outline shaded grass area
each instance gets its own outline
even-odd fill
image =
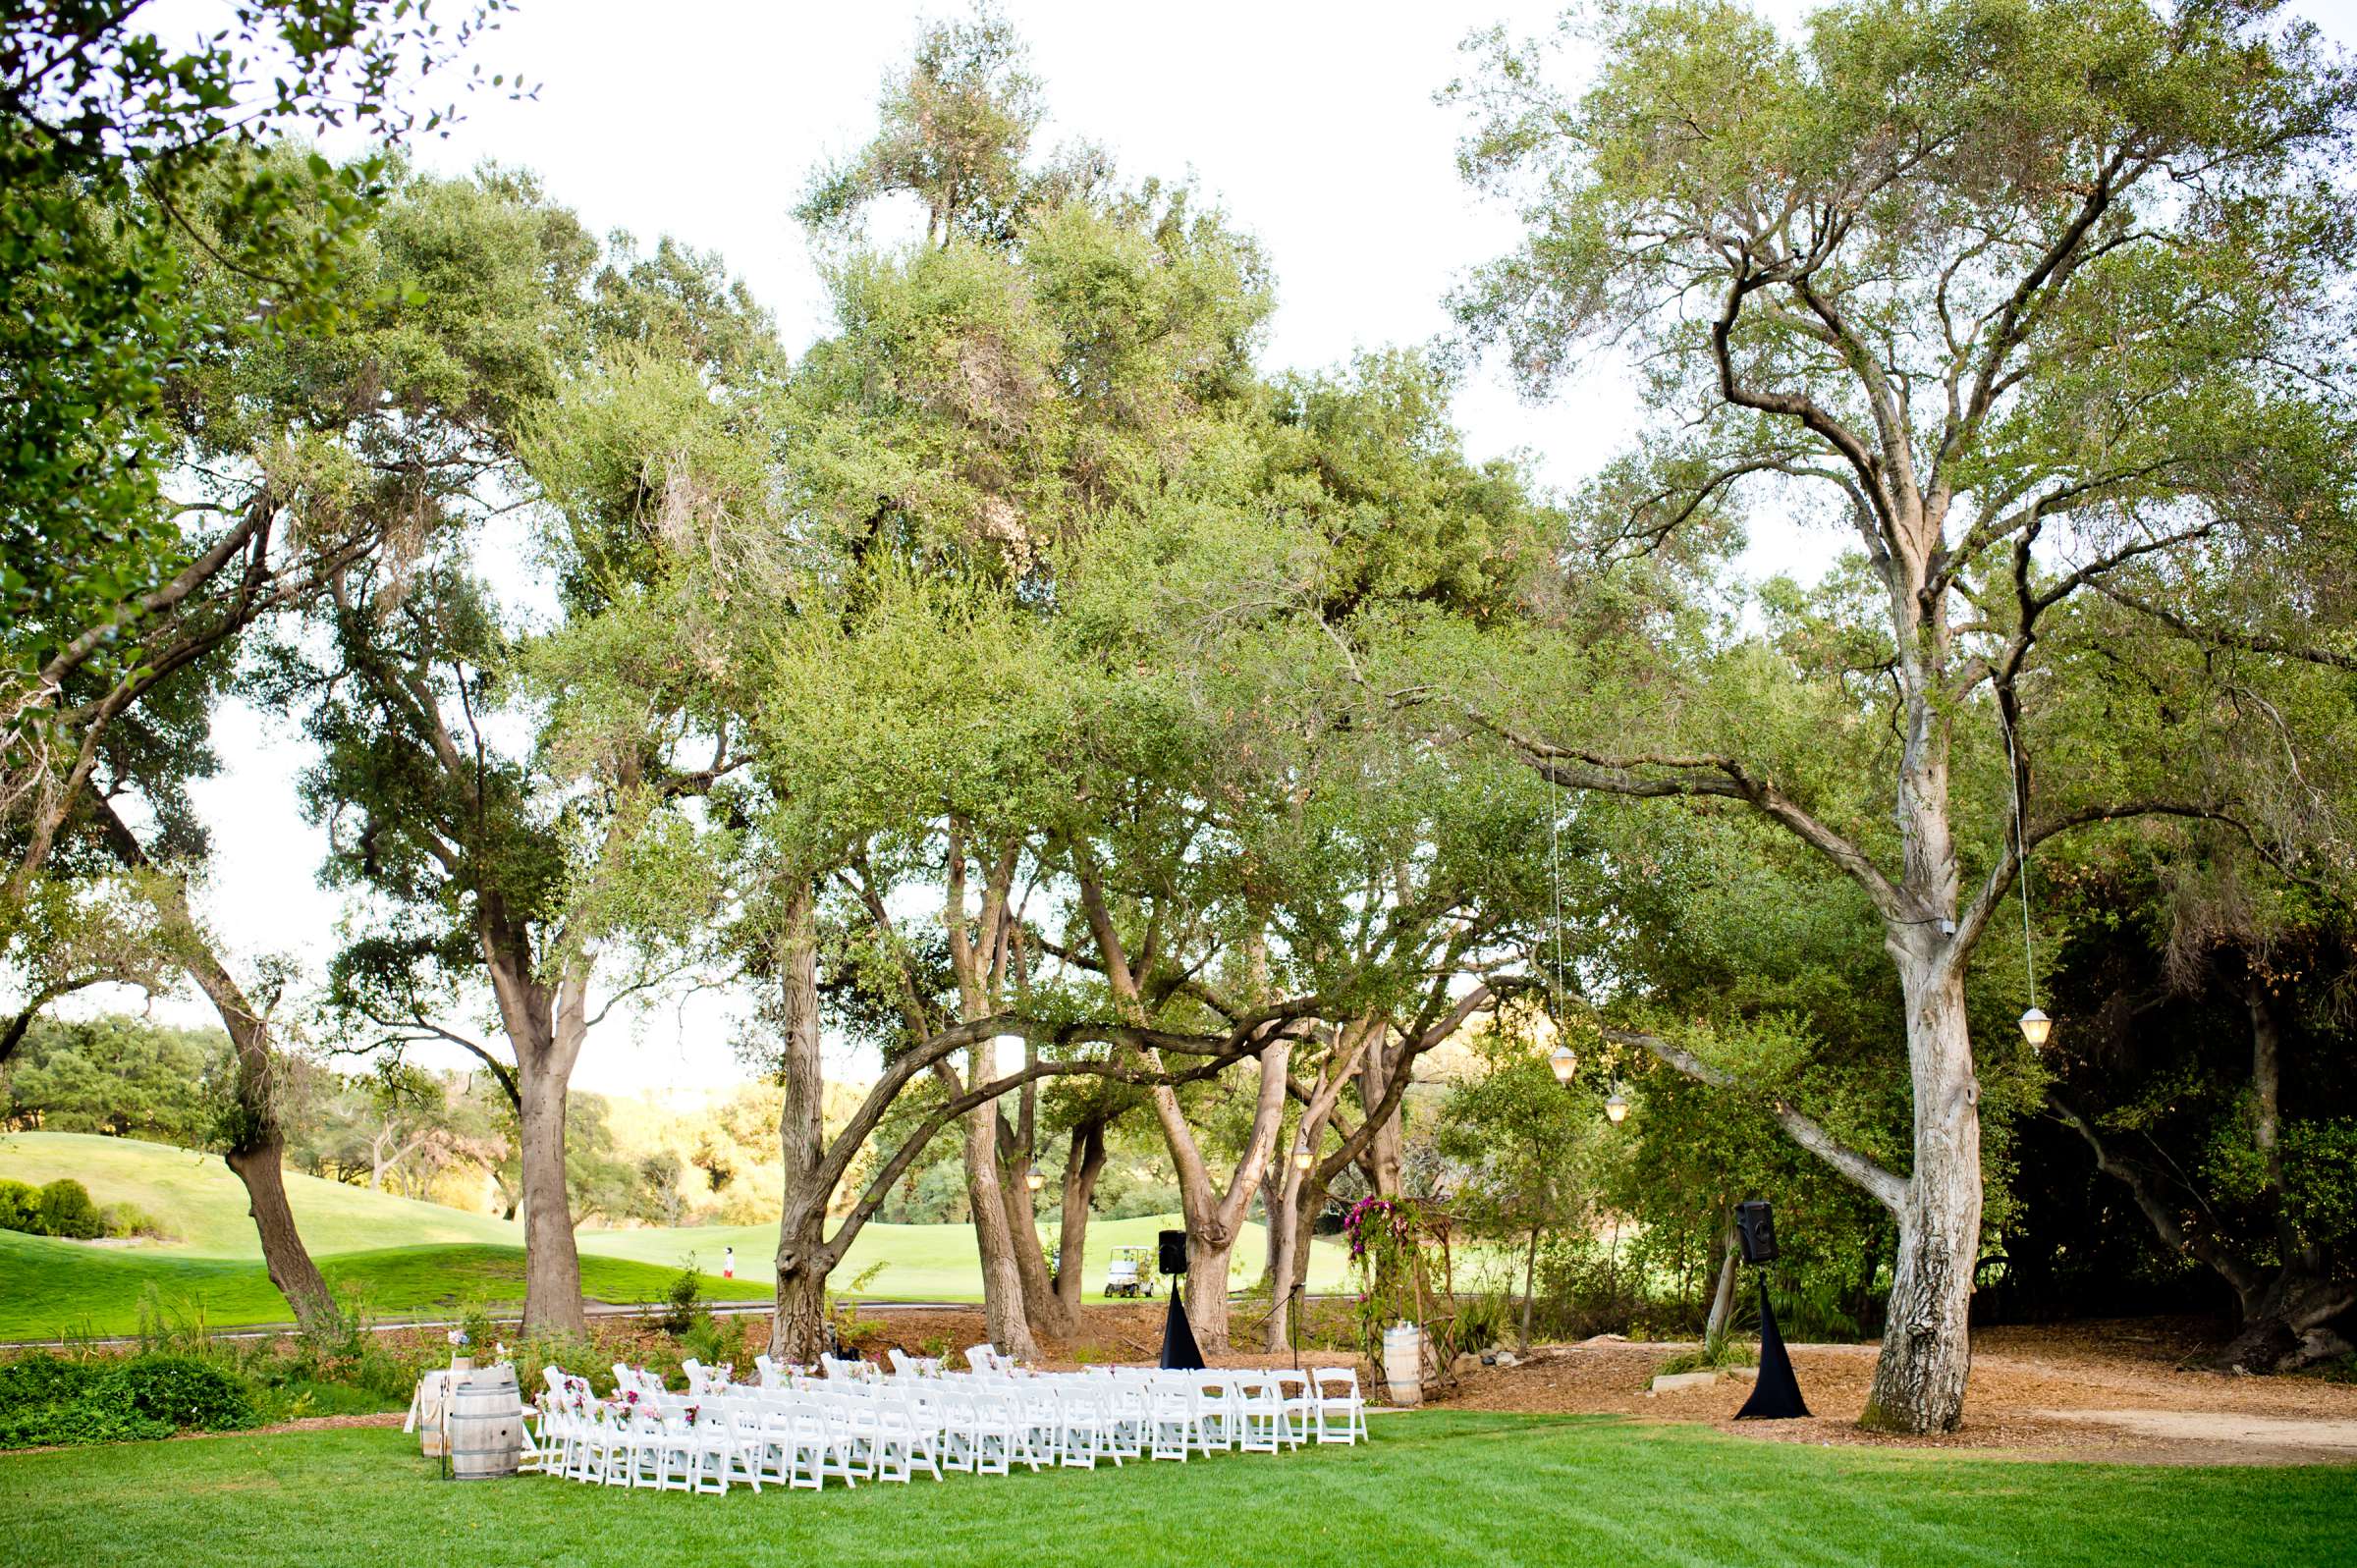
[[[111,1560],[242,1565],[370,1563],[399,1560],[452,1564],[917,1564],[1166,1563],[1436,1568],[1444,1564],[2317,1564],[2346,1560],[2357,1534],[2357,1471],[2345,1468],[2181,1470],[2016,1463],[1917,1452],[1808,1448],[1612,1420],[1433,1412],[1381,1418],[1371,1446],[1030,1475],[719,1498],[609,1490],[536,1479],[464,1485],[440,1482],[410,1440],[386,1430],[203,1439],[0,1458],[0,1539],[24,1568]]]
[[[140,1303],[150,1290],[169,1313],[221,1328],[287,1321],[291,1312],[259,1263],[101,1250],[64,1241],[0,1232],[0,1339],[124,1333],[137,1329]],[[335,1254],[318,1261],[340,1303],[383,1315],[433,1315],[473,1303],[521,1303],[523,1291],[523,1252],[519,1246],[441,1244]],[[628,1260],[586,1255],[581,1260],[584,1293],[594,1299],[625,1302],[654,1301],[663,1297],[677,1270]],[[706,1294],[715,1299],[766,1300],[771,1290],[765,1281],[706,1277]]]

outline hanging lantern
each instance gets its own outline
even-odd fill
[[[1307,1173],[1314,1163],[1313,1156],[1307,1148],[1296,1149],[1292,1159],[1293,1167],[1298,1171]]]
[[[2053,1020],[2034,1004],[2020,1017],[2019,1026],[2026,1041],[2033,1050],[2043,1048],[2050,1037],[2053,1027]]]
[[[1548,1060],[1555,1077],[1560,1084],[1569,1085],[1577,1068],[1577,1054],[1566,1045],[1559,1045],[1550,1054]]]
[[[1024,1179],[1026,1187],[1031,1191],[1035,1193],[1041,1190],[1045,1183],[1045,1178],[1043,1173],[1035,1169],[1027,1172]]]
[[[1628,1113],[1628,1103],[1623,1095],[1616,1088],[1605,1101],[1605,1109],[1609,1120],[1616,1124],[1622,1122]]]

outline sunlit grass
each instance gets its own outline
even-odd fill
[[[1313,1568],[1452,1568],[1460,1564],[1924,1564],[1959,1568],[1988,1564],[2318,1564],[2346,1561],[2357,1533],[2357,1471],[2345,1468],[2204,1470],[2028,1464],[1928,1453],[1800,1447],[1599,1418],[1543,1418],[1432,1412],[1378,1418],[1371,1446],[1014,1476],[722,1498],[607,1490],[537,1479],[465,1485],[441,1482],[411,1440],[387,1430],[232,1437],[0,1458],[0,1539],[24,1568],[100,1562],[274,1565],[388,1562],[642,1565],[666,1564],[1162,1565],[1286,1564]]]

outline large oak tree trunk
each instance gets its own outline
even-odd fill
[[[773,1316],[768,1351],[772,1359],[795,1367],[812,1368],[829,1349],[826,1299],[830,1268],[816,1239],[823,1226],[814,1226],[795,1236],[782,1235],[777,1268]]]
[[[1022,1361],[1036,1361],[1040,1355],[1027,1319],[1022,1269],[1018,1261],[998,1168],[998,1108],[987,1102],[964,1114],[964,1154],[968,1196],[983,1274],[985,1319],[991,1342],[1002,1354]],[[977,1048],[976,1088],[994,1075],[986,1065],[988,1048]]]
[[[208,995],[232,1039],[236,1061],[234,1133],[223,1159],[245,1187],[269,1278],[293,1308],[298,1324],[307,1330],[330,1328],[339,1319],[332,1293],[301,1240],[286,1193],[283,1172],[284,1136],[277,1114],[278,1062],[269,1043],[267,1022],[251,1009],[240,988],[208,948],[200,948],[191,958],[189,969]]]
[[[587,1321],[581,1295],[579,1264],[571,1212],[566,1154],[569,1084],[586,1034],[587,959],[572,958],[553,987],[536,975],[529,942],[489,898],[478,920],[481,945],[504,1027],[516,1058],[520,1181],[525,1232],[525,1328],[584,1332]]]
[[[254,1221],[269,1278],[293,1308],[298,1324],[306,1330],[330,1329],[337,1322],[337,1309],[328,1287],[301,1238],[286,1195],[283,1177],[283,1139],[274,1124],[265,1136],[244,1140],[224,1153],[225,1162],[238,1175],[247,1194],[249,1216]]]
[[[521,1104],[520,1142],[525,1238],[525,1296],[523,1320],[526,1328],[579,1332],[587,1327],[567,1181],[565,1127],[569,1095],[567,1075],[552,1070],[537,1053],[521,1053],[517,1077]]]
[[[826,1245],[825,1224],[832,1193],[824,1187],[824,1078],[816,964],[817,947],[813,896],[805,882],[791,896],[781,961],[781,1103],[779,1132],[783,1177],[783,1206],[775,1267],[775,1306],[769,1348],[772,1357],[797,1366],[814,1366],[826,1345],[825,1293],[835,1256]]]
[[[1913,1096],[1915,1167],[1904,1189],[1898,1218],[1899,1239],[1886,1333],[1861,1424],[1871,1428],[1909,1433],[1952,1432],[1959,1425],[1970,1365],[1968,1315],[1980,1244],[1983,1199],[1978,1099],[1961,975],[1941,955],[1927,959],[1903,949],[1897,954],[1906,1008]]]
[[[1022,1304],[1034,1338],[1068,1339],[1078,1325],[1058,1294],[1039,1230],[1036,1197],[1027,1184],[1032,1162],[1020,1154],[1008,1157],[1003,1154],[998,1187],[1020,1283]]]
[[[2331,1335],[2316,1333],[2357,1305],[2357,1282],[2323,1277],[2292,1268],[2272,1272],[2258,1290],[2240,1298],[2242,1322],[2237,1332],[2212,1363],[2220,1370],[2238,1373],[2271,1373],[2294,1371],[2346,1348]]]
[[[1055,1293],[1074,1332],[1078,1326],[1083,1294],[1086,1287],[1086,1242],[1093,1196],[1107,1159],[1104,1122],[1093,1120],[1075,1126],[1064,1176],[1060,1224],[1060,1261],[1055,1281]]]

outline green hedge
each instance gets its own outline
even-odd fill
[[[107,1218],[82,1183],[71,1178],[60,1178],[36,1190],[22,1181],[0,1180],[0,1229],[70,1239],[93,1240],[108,1233]],[[132,1215],[142,1221],[146,1217],[134,1211]]]
[[[179,1431],[234,1431],[257,1425],[258,1413],[247,1384],[226,1369],[195,1357],[151,1353],[121,1361],[71,1361],[41,1352],[0,1365],[0,1448],[97,1443],[168,1436]]]

